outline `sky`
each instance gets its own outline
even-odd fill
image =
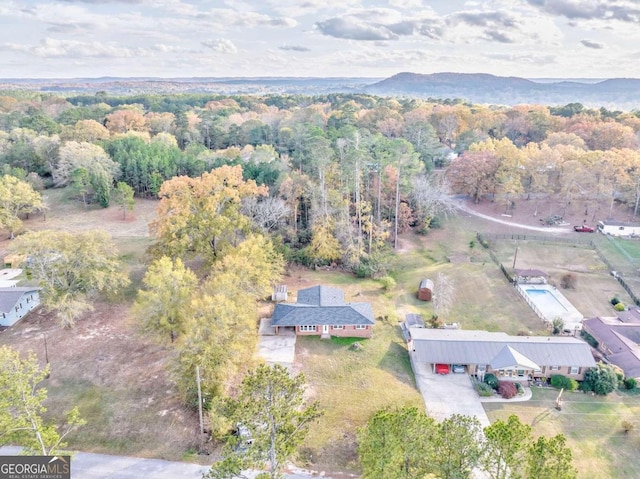
[[[400,72],[430,73],[443,72],[479,73],[530,78],[593,78],[640,77],[640,0],[232,0],[0,0],[0,78],[62,78],[116,76],[121,77],[250,77],[267,76],[384,78]]]

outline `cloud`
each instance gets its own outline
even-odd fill
[[[235,45],[230,40],[218,38],[219,39],[207,40],[200,43],[204,46],[211,49],[217,52],[224,53],[236,53],[237,49]]]
[[[597,20],[616,20],[633,23],[640,23],[640,8],[637,1],[633,0],[594,0],[587,2],[583,0],[526,0],[529,4],[549,14],[563,16],[572,20],[578,19]]]
[[[484,30],[487,39],[501,43],[509,44],[510,43],[515,43],[515,40],[511,38],[504,33],[492,30]]]
[[[101,4],[122,3],[125,4],[139,4],[144,2],[146,0],[61,0],[62,2],[71,3]]]
[[[584,46],[588,48],[595,49],[602,49],[604,48],[604,44],[598,42],[587,40],[580,40],[582,41],[580,43]]]
[[[288,51],[292,51],[305,52],[311,51],[312,50],[308,48],[303,46],[297,45],[288,45],[286,44],[279,47],[278,48],[282,50]]]
[[[353,17],[345,17],[337,18],[331,18],[322,22],[317,22],[315,25],[322,34],[338,38],[369,41],[392,40],[397,40],[399,36],[385,26],[368,23]]]
[[[6,43],[1,46],[8,50],[24,53],[43,58],[62,57],[80,58],[84,57],[117,58],[128,58],[136,56],[147,56],[149,51],[141,48],[132,49],[120,47],[112,43],[96,42],[85,42],[45,38],[37,45],[30,45],[11,43]]]
[[[489,11],[485,12],[477,11],[469,11],[452,14],[448,18],[448,23],[455,22],[461,22],[473,26],[483,27],[492,26],[500,26],[508,28],[515,28],[518,23],[514,17],[505,12],[497,11]]]

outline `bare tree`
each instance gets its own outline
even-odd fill
[[[434,283],[433,299],[434,315],[438,316],[442,314],[447,314],[455,299],[455,285],[453,280],[449,277],[440,272],[436,275],[436,280]]]
[[[276,229],[283,224],[290,213],[290,210],[283,199],[273,197],[269,197],[259,200],[254,197],[246,197],[243,202],[242,212],[249,217],[255,225],[259,227],[265,232],[270,232]]]
[[[441,175],[429,177],[425,175],[417,176],[413,181],[413,188],[411,194],[411,199],[416,211],[420,214],[423,219],[431,217],[440,216],[447,218],[454,215],[456,211],[456,205],[453,199],[449,194],[449,187],[445,178]]]

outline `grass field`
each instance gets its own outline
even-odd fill
[[[530,268],[544,270],[549,276],[549,282],[560,287],[562,276],[566,274],[573,274],[577,279],[575,289],[562,289],[562,294],[587,318],[598,316],[611,316],[615,314],[608,300],[615,296],[627,304],[633,304],[630,297],[618,282],[612,277],[608,268],[600,259],[593,249],[586,247],[578,247],[560,244],[545,244],[529,241],[505,241],[493,241],[491,245],[500,261],[508,268],[512,268],[515,252],[517,247],[516,268]]]
[[[491,421],[505,419],[512,414],[516,414],[524,423],[532,425],[535,434],[543,434],[547,436],[563,433],[567,437],[568,445],[572,450],[574,466],[578,469],[580,479],[604,479],[640,477],[640,459],[636,453],[640,444],[640,436],[637,431],[624,432],[621,425],[623,420],[630,420],[638,426],[637,418],[640,413],[640,397],[623,393],[615,393],[605,397],[593,396],[579,392],[563,394],[563,406],[561,411],[555,410],[555,401],[558,394],[558,390],[533,388],[533,397],[530,401],[517,403],[485,403],[484,406]]]

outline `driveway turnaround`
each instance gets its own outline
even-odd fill
[[[291,370],[294,360],[296,336],[294,331],[288,330],[282,328],[277,335],[268,318],[263,318],[260,323],[257,355],[261,358],[268,364],[279,364]]]
[[[476,417],[483,428],[491,424],[477,394],[472,385],[470,378],[467,374],[453,374],[439,375],[432,372],[431,365],[417,361],[414,353],[410,351],[410,357],[416,380],[417,385],[423,397],[428,414],[435,419],[439,421],[456,414]]]

